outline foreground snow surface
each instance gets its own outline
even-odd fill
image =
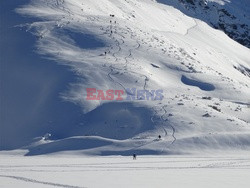
[[[4,154],[0,154],[0,187],[8,188],[19,187],[31,188],[62,187],[72,188],[89,187],[144,187],[200,187],[238,187],[242,188],[249,187],[250,159],[249,155],[231,156],[205,156],[138,156],[136,161],[129,156],[125,157],[119,156],[112,156],[106,157],[62,155],[31,157],[25,157],[17,155]]]

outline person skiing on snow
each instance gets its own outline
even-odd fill
[[[133,154],[133,160],[136,160],[136,154]]]

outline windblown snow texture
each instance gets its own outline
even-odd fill
[[[250,144],[250,99],[250,52],[247,39],[240,43],[238,35],[248,31],[249,12],[245,6],[250,2],[242,0],[241,4],[234,1],[227,2],[216,0],[206,2],[210,8],[203,12],[195,13],[201,10],[196,1],[188,1],[193,3],[165,0],[158,1],[146,0],[40,0],[27,3],[14,10],[23,18],[17,22],[13,21],[18,17],[14,12],[8,14],[15,16],[11,22],[0,22],[4,27],[0,32],[7,37],[1,40],[1,48],[5,52],[8,44],[21,45],[15,51],[17,55],[9,59],[12,53],[8,52],[3,62],[6,68],[3,72],[5,81],[3,92],[4,104],[1,110],[4,117],[1,121],[1,149],[12,149],[21,148],[30,150],[26,155],[35,155],[66,151],[78,150],[86,154],[109,155],[115,154],[130,155],[134,152],[141,154],[174,154],[207,152],[215,150],[225,152],[230,151],[249,150]],[[164,100],[108,101],[86,101],[86,88],[124,90],[129,87],[139,90],[163,90]],[[233,28],[231,37],[228,23],[232,20],[232,24],[237,23],[238,32]],[[9,40],[17,34],[19,40]],[[229,20],[229,14],[237,17]],[[240,11],[243,7],[245,17]],[[219,25],[221,30],[213,29]],[[222,18],[225,29],[222,29]],[[238,28],[245,23],[246,27]]]

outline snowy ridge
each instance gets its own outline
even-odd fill
[[[41,143],[28,147],[31,155],[50,153],[74,149],[90,154],[130,154],[134,151],[149,154],[188,153],[218,149],[223,151],[236,150],[247,150],[250,146],[249,134],[250,130],[250,99],[250,79],[249,75],[250,65],[250,50],[231,39],[221,31],[213,29],[203,21],[187,16],[173,7],[149,0],[102,0],[98,1],[86,0],[82,1],[78,0],[39,0],[16,10],[22,14],[37,17],[40,21],[26,25],[27,30],[37,36],[37,51],[61,64],[68,65],[81,78],[78,83],[72,83],[70,90],[62,94],[62,98],[81,106],[84,113],[82,123],[69,133],[68,137]],[[86,101],[86,88],[95,88],[104,90],[134,88],[147,90],[164,89],[164,99],[160,101],[153,100],[149,101],[141,100],[128,102]],[[55,130],[51,135],[57,135]],[[157,140],[158,135],[163,137]],[[98,145],[89,145],[93,142]],[[81,137],[71,137],[76,135]]]
[[[232,0],[228,1],[220,0],[177,0],[179,1],[171,0],[158,0],[158,2],[173,6],[190,16],[200,19],[212,26],[213,28],[221,30],[226,33],[229,37],[243,45],[249,48],[250,46],[250,32],[249,1],[247,0]]]

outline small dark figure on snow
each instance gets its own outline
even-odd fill
[[[137,158],[136,154],[133,154],[133,160],[136,160],[136,156]]]
[[[161,135],[159,135],[158,138],[161,139]]]

